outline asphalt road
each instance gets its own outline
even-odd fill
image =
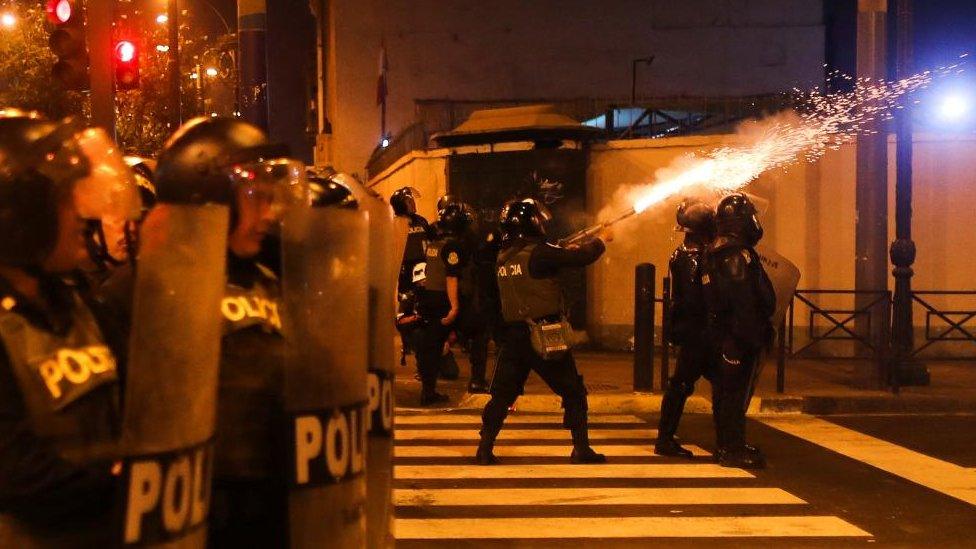
[[[592,418],[593,445],[611,450],[610,464],[598,466],[568,466],[569,436],[559,425],[559,417],[521,414],[507,426],[498,444],[503,466],[478,467],[471,464],[478,426],[476,413],[464,415],[398,415],[394,477],[398,547],[859,547],[976,547],[976,416],[940,416],[922,415],[826,417],[789,416],[749,419],[749,440],[762,448],[770,463],[767,469],[753,473],[717,467],[711,460],[714,434],[708,415],[685,416],[680,431],[684,443],[696,445],[698,454],[693,461],[656,457],[649,453],[656,416]]]

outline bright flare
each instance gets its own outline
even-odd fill
[[[960,64],[928,71],[895,82],[873,81],[869,78],[858,79],[852,92],[827,94],[818,87],[808,94],[794,88],[795,115],[782,114],[744,124],[739,131],[750,144],[724,146],[700,156],[683,157],[656,175],[656,181],[630,194],[634,210],[639,213],[674,196],[701,192],[723,194],[741,189],[766,171],[787,166],[800,160],[813,162],[821,158],[826,152],[854,139],[857,135],[877,133],[873,123],[889,120],[905,96],[925,87],[935,78],[961,72]],[[968,106],[963,102],[950,103],[948,107],[954,113],[963,112]],[[836,72],[830,77],[851,80],[848,76]]]
[[[0,17],[0,25],[7,29],[12,28],[16,25],[17,21],[15,15],[11,13],[3,13]]]

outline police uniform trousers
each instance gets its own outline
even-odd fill
[[[704,377],[712,381],[713,395],[713,416],[717,408],[715,404],[715,393],[714,372],[711,349],[703,339],[696,341],[689,341],[679,347],[674,374],[670,378],[663,398],[659,428],[659,438],[669,438],[675,435],[687,398],[694,393],[694,387],[697,381]]]
[[[746,399],[749,392],[754,370],[758,367],[760,353],[758,349],[743,352],[739,364],[732,364],[722,358],[721,349],[716,349],[714,353],[716,368],[713,384],[713,406],[716,422],[717,447],[721,449],[726,448],[732,449],[740,447],[745,444],[745,430],[747,405]]]
[[[557,359],[544,361],[533,349],[527,324],[520,322],[500,325],[500,350],[490,390],[491,398],[483,412],[482,440],[494,441],[507,415],[509,408],[523,391],[530,371],[535,371],[550,388],[561,398],[564,411],[563,425],[574,432],[574,444],[579,433],[585,435],[587,420],[587,408],[586,389],[571,352],[567,352]]]
[[[413,335],[412,339],[415,349],[418,371],[420,375],[424,394],[432,394],[436,388],[436,384],[441,368],[444,345],[448,339],[453,326],[445,326],[441,323],[440,318],[421,319],[423,325],[417,328]]]
[[[476,306],[474,299],[462,299],[461,306],[461,317],[458,323],[458,327],[463,337],[469,341],[469,358],[471,365],[471,381],[482,381],[486,380],[488,344],[492,334],[491,314],[482,310],[481,306]]]

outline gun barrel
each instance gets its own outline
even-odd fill
[[[566,245],[580,242],[597,234],[603,229],[619,222],[638,213],[632,208],[627,211],[607,221],[593,225],[576,232],[562,240],[562,244]]]

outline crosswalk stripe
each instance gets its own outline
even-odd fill
[[[815,417],[800,416],[787,418],[765,418],[761,420],[765,424],[838,453],[970,504],[976,506],[976,471],[917,452],[903,447]]]
[[[805,504],[805,501],[783,490],[776,488],[576,488],[569,490],[562,488],[526,488],[506,489],[501,497],[498,489],[452,489],[398,489],[394,491],[394,501],[396,506],[460,506],[563,505],[709,505],[722,504],[758,505],[773,504]]]
[[[732,537],[869,537],[869,533],[837,517],[831,516],[732,516],[728,517],[664,517],[532,518],[396,519],[395,524],[396,537],[401,540],[470,539],[537,539],[689,537],[693,538]]]
[[[407,446],[399,445],[394,448],[394,456],[398,458],[416,458],[429,457],[434,458],[457,457],[471,457],[475,455],[477,447],[472,445],[456,446]],[[565,457],[569,455],[570,449],[569,445],[557,445],[524,446],[498,445],[494,447],[494,455],[501,457]],[[610,457],[657,457],[653,450],[653,446],[649,443],[640,445],[595,445],[593,449]],[[697,446],[688,445],[684,447],[697,456],[709,456],[709,452]]]
[[[555,479],[559,478],[586,479],[598,478],[607,479],[698,478],[754,478],[752,474],[742,469],[728,468],[709,463],[651,464],[548,464],[514,465],[503,464],[490,466],[468,465],[394,465],[394,478],[405,480],[436,479]]]
[[[479,440],[480,436],[478,430],[472,429],[397,429],[395,433],[395,440]],[[570,430],[563,429],[503,429],[497,440],[571,440]],[[592,440],[623,439],[636,439],[650,441],[657,436],[657,429],[591,429],[588,436]]]
[[[395,419],[396,425],[459,424],[481,424],[481,415],[465,414],[416,414],[414,415],[397,415]],[[536,415],[512,415],[506,418],[505,425],[532,423],[553,423],[561,425],[564,417],[560,414],[540,414]],[[647,424],[646,422],[632,415],[589,415],[588,424],[617,423]]]

